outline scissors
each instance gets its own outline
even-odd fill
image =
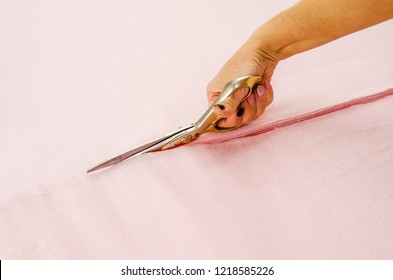
[[[217,124],[221,118],[213,113],[214,106],[218,104],[227,98],[238,89],[244,87],[248,88],[248,92],[242,101],[248,98],[252,91],[255,84],[261,80],[261,76],[244,76],[235,79],[227,83],[219,96],[215,101],[200,118],[197,122],[180,128],[173,132],[167,134],[160,138],[140,146],[104,162],[88,170],[87,173],[108,167],[119,163],[129,158],[149,152],[161,151],[181,146],[199,138],[201,134],[212,131],[221,132],[235,129],[238,127],[224,128],[220,128]]]

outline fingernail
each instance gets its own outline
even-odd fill
[[[272,88],[271,84],[269,80],[265,80],[265,86],[267,90],[273,89]]]
[[[260,97],[264,95],[266,90],[265,91],[265,87],[261,85],[257,87],[257,93],[259,97],[260,95]]]
[[[216,104],[218,105],[214,105],[216,106],[222,110],[225,110],[225,106],[221,104]]]
[[[237,111],[237,117],[241,117],[244,113],[244,108],[239,108]]]
[[[256,95],[252,94],[247,98],[247,102],[252,106],[254,105],[255,101],[255,96]]]

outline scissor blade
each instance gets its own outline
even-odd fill
[[[148,149],[164,141],[169,137],[166,136],[161,138],[143,145],[131,150],[113,158],[98,165],[88,170],[87,173],[88,173],[101,169],[114,165],[123,161],[127,159],[153,150],[154,149]]]
[[[89,173],[95,171],[114,165],[123,161],[129,158],[131,158],[144,153],[161,150],[162,146],[166,146],[162,144],[169,139],[171,139],[179,134],[192,127],[192,125],[191,125],[184,127],[174,132],[168,134],[163,137],[162,137],[151,142],[147,143],[129,151],[122,154],[102,163],[88,170],[87,173]]]

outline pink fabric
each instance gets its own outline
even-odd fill
[[[393,98],[389,96],[374,102],[353,107],[253,137],[245,137],[218,144],[189,145],[165,152],[146,154],[106,170],[87,175],[85,170],[99,162],[196,120],[206,108],[205,86],[221,66],[258,25],[296,1],[188,1],[39,1],[4,0],[0,2],[0,149],[0,259],[7,259],[85,259],[375,259],[393,259]],[[275,101],[262,118],[236,132],[246,135],[271,123],[393,88],[393,22],[389,21],[282,62],[278,67],[272,83],[275,90]],[[199,141],[225,140],[230,134],[203,135]],[[240,7],[250,7],[239,16]]]
[[[228,132],[222,135],[213,134],[209,134],[210,138],[206,137],[201,138],[195,141],[190,144],[216,144],[236,139],[243,137],[253,136],[261,134],[280,128],[295,124],[315,118],[316,118],[358,105],[367,104],[371,102],[377,101],[385,97],[393,95],[393,88],[383,92],[361,97],[341,103],[323,108],[307,113],[280,120],[275,121],[271,123],[259,125],[259,126],[254,124],[250,127],[245,126],[241,128]]]

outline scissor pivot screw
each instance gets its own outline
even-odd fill
[[[194,136],[194,138],[198,138],[200,135],[200,133],[196,133]]]
[[[182,139],[182,143],[185,144],[189,143],[192,139],[192,137],[189,133],[188,135],[185,135]]]

